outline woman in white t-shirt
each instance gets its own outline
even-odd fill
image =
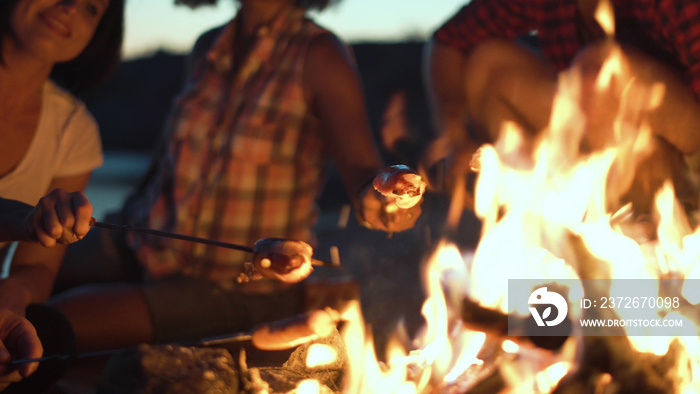
[[[87,88],[100,80],[119,62],[122,37],[124,0],[3,0],[0,4],[0,198],[19,201],[34,206],[53,189],[62,189],[79,200],[92,172],[103,160],[97,124],[80,100],[51,80],[57,81],[72,93]],[[0,310],[6,308],[22,316],[28,304],[45,301],[51,293],[54,279],[65,251],[64,245],[46,249],[54,242],[47,238],[41,242],[19,242],[12,259],[8,278],[0,280]],[[74,216],[68,205],[55,213],[61,219],[70,218],[64,225],[70,234],[64,240],[61,235],[51,238],[71,242],[87,233],[90,210]],[[0,224],[0,240],[16,239],[27,240],[27,232],[18,235]],[[30,240],[41,241],[40,232],[29,232]],[[0,223],[5,213],[3,199],[0,203]],[[50,198],[41,201],[43,205],[52,202]],[[6,250],[8,244],[0,244]]]

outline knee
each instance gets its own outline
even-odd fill
[[[602,42],[587,47],[579,53],[573,62],[570,70],[577,76],[580,82],[579,105],[587,119],[587,133],[593,148],[603,146],[612,142],[612,130],[616,118],[636,126],[657,103],[659,90],[655,88],[656,79],[653,72],[650,73],[649,65],[634,51],[623,48],[612,42]]]
[[[631,81],[640,86],[649,87],[660,80],[661,70],[657,62],[633,49],[623,47],[614,42],[606,41],[588,46],[578,53],[572,62],[571,69],[581,76],[582,91],[606,90],[620,94],[628,88]]]
[[[468,57],[465,72],[466,91],[468,103],[472,110],[492,96],[508,90],[519,80],[524,79],[538,80],[543,79],[552,79],[555,74],[550,66],[537,56],[534,52],[511,40],[497,39],[491,39],[485,41],[474,48]]]
[[[514,64],[518,64],[517,55],[519,51],[516,44],[510,41],[497,39],[491,39],[480,44],[471,51],[467,60],[466,71],[466,76],[467,88],[473,90],[482,85],[489,85],[489,82],[504,75],[503,70],[510,67]]]
[[[619,70],[619,74],[624,74],[624,76],[633,76],[637,79],[641,79],[645,81],[660,79],[658,73],[663,73],[665,67],[657,60],[642,52],[629,46],[625,46],[613,41],[603,41],[587,46],[579,52],[572,62],[572,67],[587,75],[597,75],[606,63],[610,62],[615,67]]]
[[[576,57],[572,60],[572,68],[586,74],[597,74],[606,60],[612,57],[615,52],[619,49],[619,46],[606,41],[593,44],[587,46],[577,53]]]

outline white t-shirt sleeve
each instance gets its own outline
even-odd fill
[[[65,127],[63,131],[64,134],[61,139],[59,152],[61,157],[56,169],[55,176],[60,177],[79,175],[89,172],[102,165],[104,159],[102,149],[98,126],[95,120],[82,102],[78,102],[74,112],[67,118]]]

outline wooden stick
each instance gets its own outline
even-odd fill
[[[126,225],[120,225],[101,222],[93,218],[91,220],[91,226],[113,230],[130,231],[134,231],[146,234],[175,239],[203,244],[237,250],[250,253],[254,253],[254,247],[215,240],[193,236],[186,235],[146,228],[137,227]],[[330,262],[314,259],[312,257],[311,261],[312,265],[330,267],[339,267]]]
[[[17,365],[35,362],[41,362],[51,360],[56,360],[63,361],[105,356],[111,356],[132,348],[119,348],[115,349],[80,353],[66,354],[58,354],[46,356],[38,358],[26,359],[14,359],[5,365]],[[192,347],[206,347],[232,343],[248,341],[252,339],[252,334],[247,332],[237,333],[205,338],[197,341],[183,342],[178,342],[166,344],[158,344],[154,346],[174,345]]]

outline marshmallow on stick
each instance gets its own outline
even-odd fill
[[[425,191],[426,184],[418,174],[414,170],[407,166],[403,165],[393,165],[383,170],[374,178],[373,183],[374,188],[381,194],[386,197],[393,199],[396,206],[402,209],[407,209],[412,207],[419,203]]]

